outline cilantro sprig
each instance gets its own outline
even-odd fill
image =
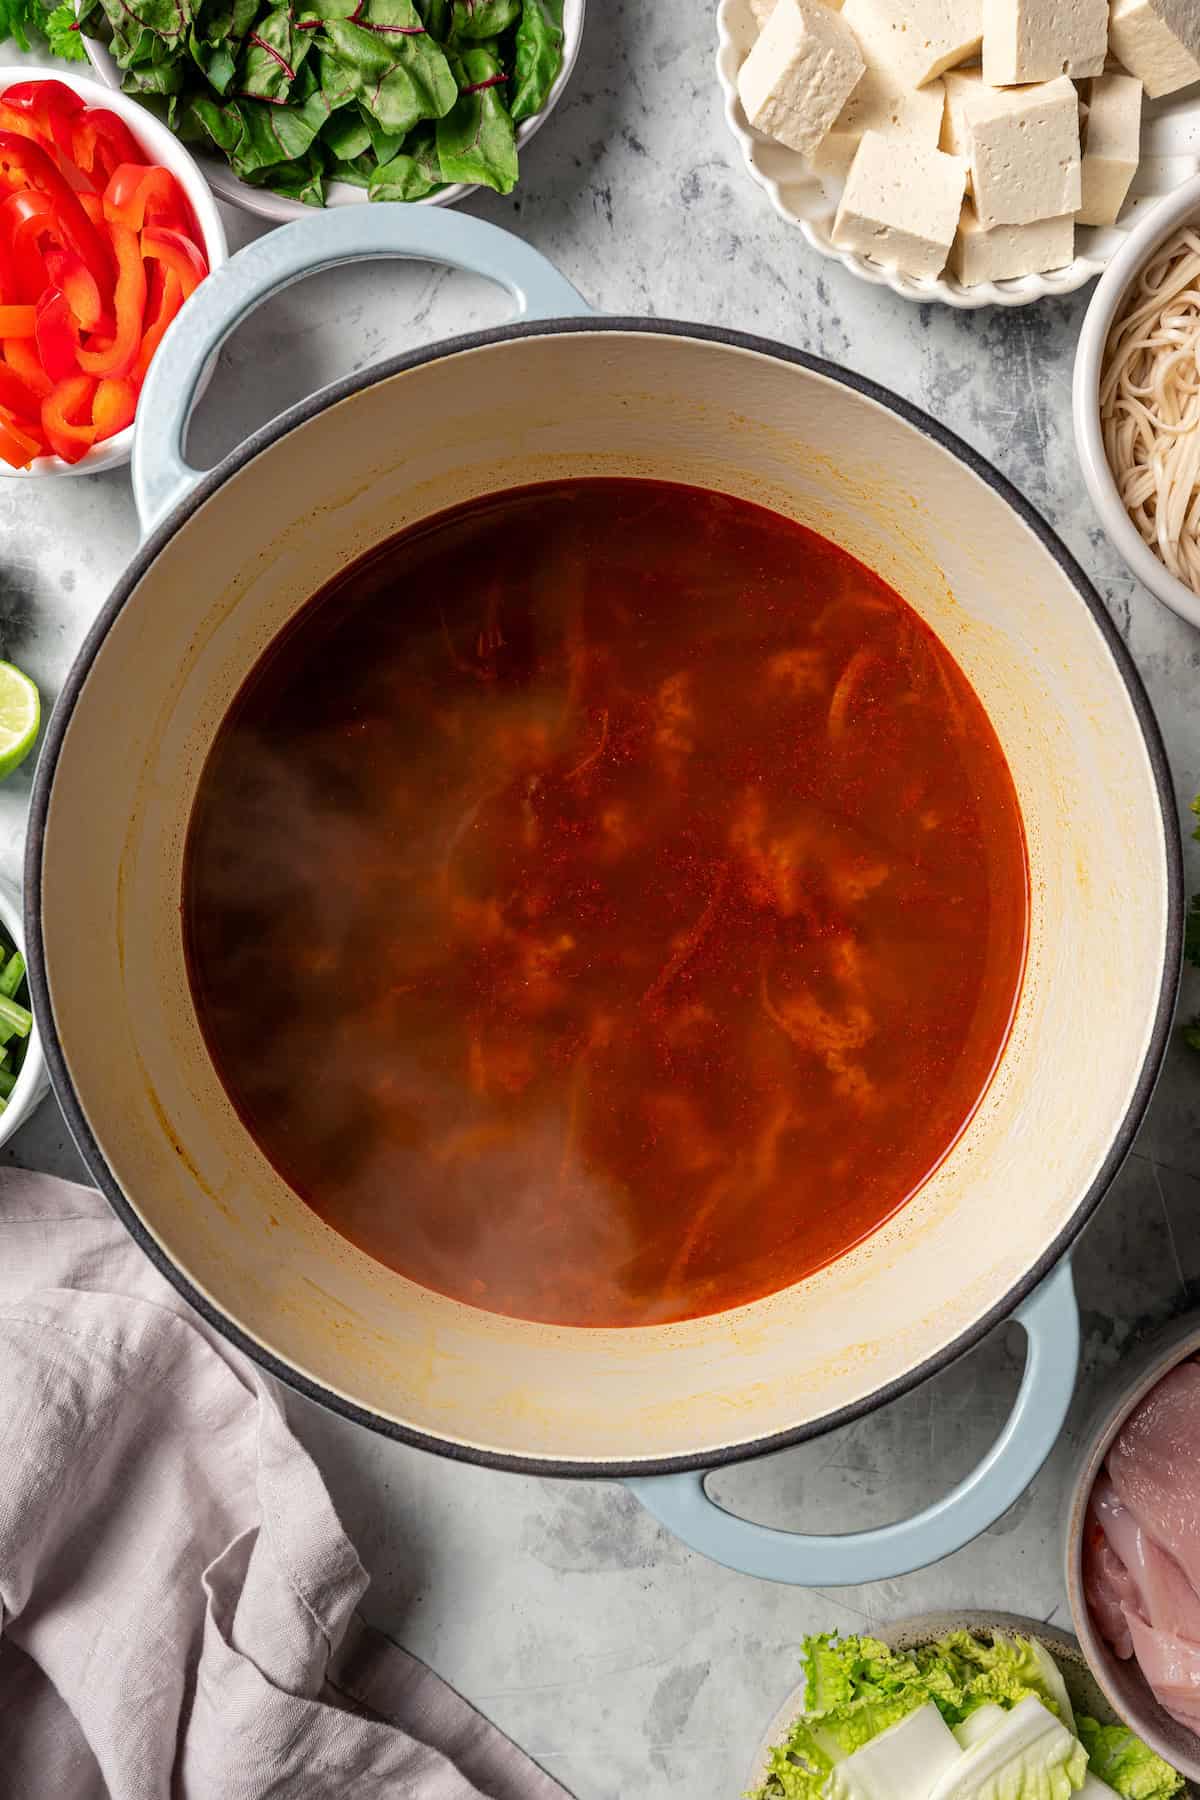
[[[86,61],[86,55],[80,36],[76,15],[70,0],[49,9],[39,0],[0,0],[0,41],[13,40],[22,51],[27,52],[46,44],[52,54],[69,61]]]

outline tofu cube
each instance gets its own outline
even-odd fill
[[[1070,215],[1023,224],[1001,224],[985,230],[972,204],[968,201],[962,209],[957,236],[950,254],[949,269],[965,287],[1066,267],[1074,258],[1074,220]]]
[[[895,88],[920,87],[940,76],[945,70],[978,54],[982,41],[982,0],[844,0],[841,16],[854,31],[868,59],[887,69]]]
[[[750,125],[802,154],[811,156],[839,115],[864,72],[865,62],[854,35],[839,14],[819,0],[778,0],[738,74],[738,91]]]
[[[1065,73],[1075,79],[1100,75],[1104,70],[1108,45],[1108,0],[983,0],[983,79],[993,87],[1045,81]]]
[[[1078,98],[1073,83],[1065,75],[1045,83],[1009,89],[995,89],[974,77],[951,75],[946,80],[951,128],[969,161],[972,191],[981,226],[988,231],[996,224],[1023,224],[1077,213],[1081,203],[1081,166]]]
[[[1093,79],[1085,127],[1081,171],[1081,205],[1076,222],[1092,226],[1109,226],[1116,221],[1138,166],[1140,155],[1142,88],[1138,79],[1117,73],[1108,73]]]
[[[1140,81],[1149,97],[1158,98],[1200,80],[1200,4],[1195,0],[1113,0],[1109,23],[1110,49],[1125,69]]]
[[[916,278],[936,277],[942,270],[955,235],[964,188],[965,164],[959,159],[905,137],[869,131],[863,135],[848,176],[834,224],[833,241],[838,247],[859,252]]]
[[[955,70],[947,73],[943,79],[945,101],[940,146],[946,152],[969,160],[971,149],[971,133],[968,115],[969,107],[978,103],[986,91],[980,72]]]
[[[944,113],[944,89],[940,79],[919,89],[898,89],[888,71],[867,56],[867,70],[813,159],[817,171],[844,179],[864,133],[869,130],[886,135],[906,135],[929,147],[937,147]]]

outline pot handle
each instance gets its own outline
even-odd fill
[[[288,285],[311,274],[349,261],[393,257],[428,260],[487,277],[510,292],[520,319],[584,316],[592,310],[554,266],[529,244],[494,225],[462,213],[405,204],[379,204],[332,210],[269,232],[240,251],[202,283],[165,336],[149,370],[138,409],[132,457],[132,486],[143,533],[148,534],[203,476],[184,459],[186,432],[201,378],[212,356],[247,315]]]
[[[1064,1260],[1013,1315],[1027,1337],[1026,1366],[1014,1407],[1002,1433],[984,1459],[952,1492],[913,1518],[868,1531],[826,1538],[765,1527],[735,1517],[705,1494],[705,1471],[631,1479],[627,1484],[639,1501],[665,1526],[694,1550],[732,1569],[764,1579],[809,1587],[845,1586],[898,1577],[947,1557],[986,1530],[1017,1500],[1037,1474],[1061,1433],[1075,1386],[1081,1329],[1069,1260]]]

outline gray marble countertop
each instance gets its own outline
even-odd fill
[[[982,1606],[1065,1620],[1060,1543],[1061,1502],[1089,1392],[1139,1332],[1200,1301],[1200,1060],[1176,1044],[1137,1148],[1079,1249],[1076,1263],[1086,1336],[1086,1369],[1070,1430],[1031,1491],[981,1540],[931,1571],[855,1589],[800,1593],[707,1565],[664,1534],[618,1485],[524,1479],[453,1464],[383,1442],[297,1399],[288,1404],[374,1577],[367,1612],[479,1704],[583,1800],[731,1800],[741,1789],[759,1733],[795,1680],[794,1645],[807,1630],[862,1627],[925,1610]],[[1070,424],[1070,364],[1087,294],[1014,312],[918,309],[815,256],[747,178],[722,121],[714,75],[712,9],[666,0],[661,5],[595,6],[575,76],[562,107],[528,150],[517,195],[473,200],[471,210],[524,234],[548,254],[599,309],[723,323],[812,349],[886,384],[931,411],[995,462],[1054,524],[1098,585],[1140,667],[1167,738],[1181,809],[1200,786],[1200,636],[1164,610],[1124,572],[1100,535],[1077,470]],[[907,1400],[814,1444],[719,1477],[714,1490],[763,1522],[843,1529],[880,1523],[923,1505],[965,1473],[998,1431],[1019,1381],[1021,1335],[1010,1326]],[[231,341],[192,431],[194,460],[211,461],[287,403],[389,351],[504,317],[505,300],[480,283],[422,267],[375,265],[316,278],[286,293]],[[0,654],[31,671],[48,702],[138,535],[126,477],[117,474],[42,484],[0,483]],[[52,1100],[4,1153],[24,1166],[84,1174]],[[30,781],[24,770],[0,789],[0,873],[18,877]],[[228,215],[234,246],[255,234],[254,221]],[[1200,887],[1200,845],[1189,845],[1193,886]]]

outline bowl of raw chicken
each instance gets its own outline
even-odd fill
[[[1200,1780],[1200,1316],[1192,1313],[1149,1342],[1142,1357],[1122,1367],[1119,1387],[1110,1390],[1089,1436],[1068,1513],[1067,1582],[1076,1633],[1091,1670],[1115,1711],[1142,1739],[1192,1781]]]

